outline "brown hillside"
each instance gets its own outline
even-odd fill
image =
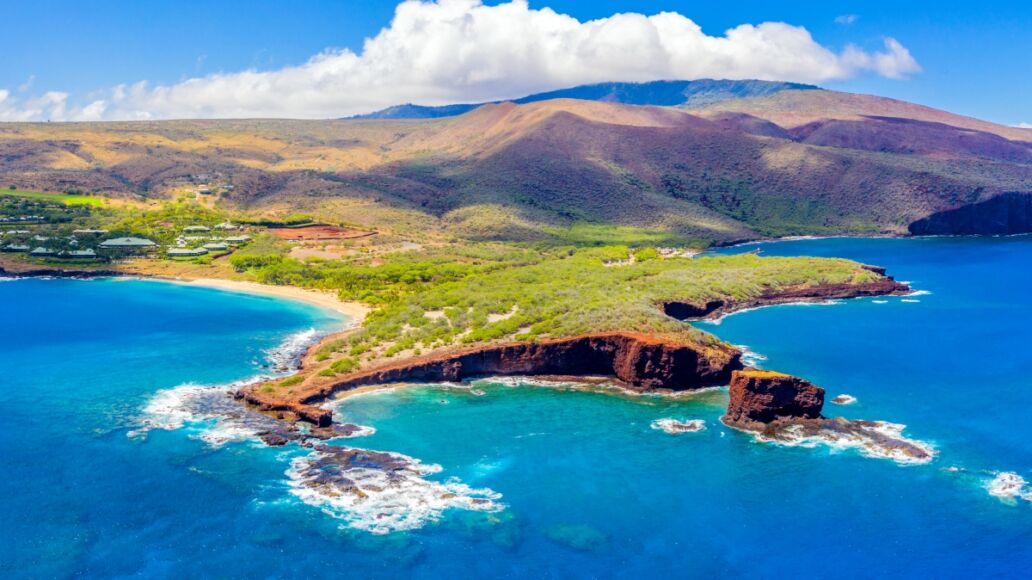
[[[220,195],[222,204],[282,213],[313,212],[324,218],[384,232],[434,232],[478,238],[537,239],[551,235],[552,228],[577,222],[624,225],[666,231],[679,237],[726,241],[769,235],[847,233],[906,233],[910,224],[942,212],[983,203],[1004,193],[1032,192],[1032,144],[1017,138],[1029,133],[893,100],[821,91],[788,91],[769,97],[735,101],[692,113],[675,109],[562,99],[526,104],[487,105],[456,118],[405,121],[337,120],[325,121],[252,120],[66,124],[0,124],[0,184],[47,190],[79,189],[151,196],[182,194],[201,181],[234,186]],[[1004,205],[1009,228],[1032,222],[1020,205]]]

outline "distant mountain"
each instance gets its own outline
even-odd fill
[[[703,79],[699,80],[659,81],[641,83],[615,82],[586,85],[535,94],[512,100],[517,105],[556,99],[574,99],[636,105],[702,107],[736,99],[768,96],[787,90],[821,90],[816,86],[796,83],[752,80],[722,80]],[[495,104],[506,101],[495,101],[490,103],[458,104],[439,106],[426,106],[411,104],[398,105],[367,114],[350,117],[354,119],[420,119],[437,118],[461,115],[485,104]]]

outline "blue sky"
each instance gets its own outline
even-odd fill
[[[448,37],[396,49],[404,31],[398,30],[382,51],[390,54],[370,64],[352,63],[351,56],[362,56],[363,41],[392,25],[397,2],[225,0],[213,2],[85,0],[14,2],[5,5],[5,57],[0,72],[0,90],[7,90],[7,100],[0,99],[0,116],[23,117],[85,118],[84,107],[95,102],[98,118],[205,116],[334,116],[405,101],[436,103],[494,97],[594,79],[580,74],[576,67],[590,68],[593,61],[570,62],[567,69],[548,70],[548,75],[532,69],[510,75],[491,68],[496,61],[502,69],[520,66],[490,53],[511,49],[494,46],[492,29],[463,41],[462,50],[482,55],[459,65],[443,54],[438,62],[401,63],[383,59],[416,59],[451,46]],[[678,13],[698,25],[707,37],[722,37],[727,30],[745,24],[784,22],[811,34],[815,50],[841,56],[849,44],[864,52],[870,62],[856,66],[848,56],[822,65],[819,73],[803,61],[778,70],[779,58],[738,63],[736,77],[758,70],[817,82],[824,87],[896,97],[1007,124],[1032,122],[1032,3],[1014,2],[975,3],[965,2],[780,2],[764,1],[710,2],[666,0],[530,0],[530,14],[546,8],[583,22],[629,12],[648,16],[665,11]],[[921,69],[918,73],[903,62],[887,69],[872,64],[885,49],[884,38],[896,39]],[[271,73],[304,66],[327,49],[339,59],[295,73],[264,78],[232,76],[247,70]],[[637,78],[631,64],[615,63],[611,75]],[[221,73],[228,76],[216,82],[183,82]],[[394,73],[384,75],[384,88],[371,75],[387,66]],[[787,37],[762,50],[793,45]],[[656,69],[655,75],[696,68]],[[408,85],[424,68],[433,71]],[[614,21],[613,29],[635,25]],[[638,39],[631,30],[619,39]],[[474,0],[442,0],[449,2],[475,4]],[[148,82],[132,92],[133,83]],[[324,80],[335,74],[348,79]]]

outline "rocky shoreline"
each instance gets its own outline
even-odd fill
[[[274,446],[305,438],[323,439],[353,434],[354,425],[334,425],[331,411],[320,406],[337,394],[367,386],[404,383],[453,382],[480,376],[609,376],[629,389],[641,392],[670,392],[692,390],[730,384],[730,403],[723,421],[728,426],[753,433],[773,441],[789,442],[823,437],[860,441],[860,445],[882,449],[885,455],[922,461],[931,458],[928,450],[901,437],[894,437],[877,422],[823,418],[824,390],[804,380],[776,372],[745,368],[740,350],[719,341],[709,344],[688,342],[636,332],[608,332],[529,342],[504,342],[405,359],[355,371],[335,381],[283,392],[253,384],[236,391],[234,398],[283,422],[281,427],[260,432],[261,439]],[[672,300],[658,305],[668,316],[684,321],[717,318],[736,311],[772,305],[911,293],[911,289],[872,265],[863,267],[881,276],[878,280],[856,284],[844,283],[771,289],[750,300],[711,300],[701,304]],[[37,268],[11,271],[0,266],[0,276],[82,278],[125,276],[118,270],[71,268]],[[295,422],[311,423],[313,427],[299,432]]]
[[[730,384],[734,372],[744,369],[740,351],[722,342],[704,345],[633,332],[612,332],[530,342],[509,342],[456,350],[393,362],[353,372],[332,382],[299,387],[286,393],[256,385],[241,389],[235,397],[259,410],[285,420],[301,420],[324,428],[332,424],[332,412],[319,406],[337,394],[366,386],[402,383],[453,382],[478,376],[521,375],[611,376],[630,389],[640,391],[682,391]],[[883,268],[866,267],[883,277],[874,281],[857,284],[830,284],[786,288],[766,292],[754,299],[739,301],[714,300],[701,304],[670,302],[659,305],[667,314],[680,320],[714,318],[739,310],[779,304],[886,295],[902,295],[912,292],[909,287],[885,275]]]

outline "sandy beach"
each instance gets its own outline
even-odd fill
[[[289,286],[275,286],[262,284],[255,282],[208,278],[202,278],[191,280],[186,280],[182,283],[196,286],[271,296],[304,302],[343,314],[350,318],[353,325],[359,325],[369,311],[368,307],[356,302],[348,302],[340,301],[333,292],[305,289]]]

